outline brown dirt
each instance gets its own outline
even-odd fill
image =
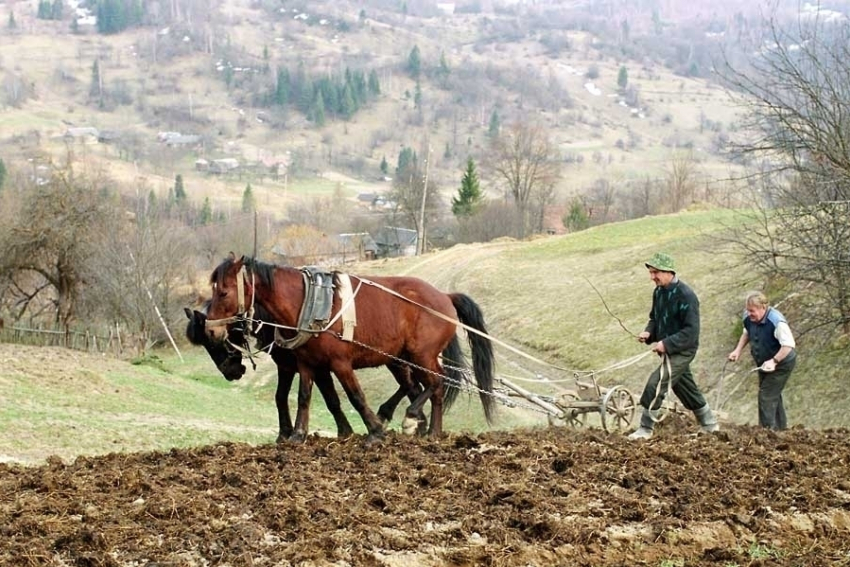
[[[849,565],[850,561],[850,450],[847,430],[817,432],[797,429],[777,434],[757,428],[732,426],[717,434],[692,436],[693,424],[675,416],[662,423],[654,439],[640,444],[596,430],[551,429],[472,436],[453,434],[438,441],[391,435],[379,446],[366,448],[359,437],[343,441],[312,436],[304,445],[258,446],[227,444],[166,452],[80,457],[68,465],[55,457],[39,467],[0,464],[0,563],[7,565],[307,565],[311,566],[562,565]]]

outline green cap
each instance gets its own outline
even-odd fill
[[[657,252],[644,264],[648,268],[653,268],[660,271],[670,272],[675,274],[675,266],[673,258],[669,255],[661,252]]]

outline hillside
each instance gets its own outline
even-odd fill
[[[560,204],[573,194],[586,193],[601,179],[628,194],[631,184],[668,175],[673,160],[687,150],[698,184],[717,198],[732,166],[718,144],[734,132],[738,112],[725,92],[713,82],[680,74],[660,55],[642,46],[650,13],[637,8],[631,15],[635,37],[626,57],[612,56],[618,40],[604,32],[581,31],[581,21],[605,22],[604,13],[565,5],[558,12],[499,10],[446,15],[412,4],[407,15],[379,3],[311,2],[308,9],[292,3],[275,10],[263,4],[232,1],[208,6],[207,26],[181,21],[103,36],[84,29],[72,34],[68,21],[37,20],[21,3],[13,5],[17,27],[0,33],[0,71],[9,86],[0,109],[0,153],[9,166],[28,174],[27,168],[58,167],[71,160],[164,198],[178,173],[184,176],[192,199],[198,203],[209,197],[218,211],[236,212],[246,182],[251,181],[261,209],[282,217],[295,194],[329,194],[340,183],[346,195],[388,189],[377,166],[385,157],[393,168],[400,149],[410,146],[431,162],[431,179],[447,193],[454,191],[467,155],[487,161],[489,120],[496,111],[503,126],[531,117],[542,122],[565,161],[555,200]],[[274,69],[286,68],[294,75],[300,65],[314,76],[340,77],[347,69],[378,72],[382,94],[347,120],[335,117],[319,127],[294,108],[274,108],[260,102],[274,86]],[[216,176],[195,172],[194,161],[232,156],[247,165],[286,163],[289,176],[256,175]],[[63,138],[70,127],[93,127],[117,136],[116,140],[88,145]],[[157,141],[157,134],[166,130],[203,137],[203,148],[178,149]],[[422,101],[417,109],[412,97],[417,85],[405,69],[412,48],[422,51]],[[667,15],[671,43],[690,33],[690,25],[708,27],[673,10]],[[501,194],[496,178],[484,171],[482,183],[492,199]],[[620,68],[628,70],[630,95],[617,94]],[[13,4],[0,5],[0,21],[7,22]],[[534,29],[533,24],[549,17],[552,28]],[[448,79],[438,74],[441,58],[448,64]],[[100,84],[93,85],[93,64],[97,63]],[[235,69],[227,80],[224,69]]]
[[[646,352],[630,333],[639,333],[646,321],[652,286],[642,262],[659,248],[668,250],[678,259],[680,274],[700,295],[702,323],[701,348],[693,366],[696,379],[725,424],[756,424],[756,380],[748,356],[738,364],[725,363],[740,331],[739,318],[745,291],[765,285],[747,272],[745,265],[720,238],[722,226],[735,222],[736,215],[722,211],[701,211],[608,225],[570,235],[520,242],[506,240],[482,245],[457,246],[421,257],[371,262],[350,270],[361,275],[397,274],[423,278],[441,289],[463,291],[481,305],[495,348],[498,375],[544,396],[557,396],[574,385],[574,375],[587,379],[591,371],[603,388],[622,385],[638,396],[655,362],[645,357],[616,371],[612,367]],[[0,344],[0,408],[0,456],[32,463],[53,454],[68,458],[81,454],[185,447],[219,441],[272,442],[278,433],[273,404],[275,368],[266,357],[239,382],[226,383],[202,349],[182,344],[183,362],[167,347],[155,351],[156,359],[141,365],[64,350]],[[798,337],[799,363],[784,393],[791,426],[812,429],[850,427],[843,399],[844,370],[850,362],[843,338],[814,332]],[[547,413],[518,398],[515,407],[500,405],[494,430],[548,425]],[[487,431],[477,399],[464,400],[446,416],[446,431]],[[358,372],[370,404],[376,407],[396,388],[384,369]],[[314,395],[311,431],[335,431],[318,395]],[[789,291],[771,290],[773,296],[796,330],[795,303]],[[342,406],[356,431],[363,432],[362,422],[345,399]],[[399,430],[400,410],[389,429]],[[598,425],[598,416],[589,415],[588,426]],[[520,356],[510,346],[543,362]],[[181,336],[183,326],[171,330]]]

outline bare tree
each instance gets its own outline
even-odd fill
[[[541,201],[541,197],[552,192],[553,187],[559,176],[560,164],[556,149],[548,137],[547,133],[540,124],[525,121],[514,123],[493,141],[492,169],[499,178],[506,183],[508,192],[516,208],[518,233],[517,237],[524,237],[531,225],[530,209],[534,199]]]
[[[677,212],[687,207],[694,199],[696,183],[696,164],[691,149],[675,153],[666,171],[667,202],[671,212]]]
[[[100,188],[105,186],[104,180],[75,177],[71,170],[55,174],[49,184],[34,187],[22,197],[18,211],[11,219],[0,248],[0,271],[6,275],[17,297],[14,307],[16,318],[21,318],[29,311],[50,311],[54,321],[65,327],[75,318],[83,287],[87,282],[95,281],[99,275],[93,272],[89,261],[99,248],[99,230],[109,218],[116,216],[114,204]]]
[[[809,292],[800,296],[808,328],[837,324],[845,335],[850,333],[850,258],[847,246],[850,229],[850,100],[850,26],[846,20],[828,22],[812,19],[785,30],[773,19],[768,25],[770,49],[762,51],[746,69],[726,65],[722,73],[740,98],[748,113],[740,131],[756,132],[756,138],[737,144],[738,151],[760,166],[748,181],[754,207],[747,226],[735,232],[733,238],[757,267],[772,280],[809,286]]]

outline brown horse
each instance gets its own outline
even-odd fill
[[[277,442],[280,443],[288,439],[292,441],[303,441],[303,437],[295,436],[288,403],[288,399],[292,383],[297,370],[295,355],[290,351],[274,344],[274,328],[270,326],[252,325],[251,335],[257,339],[256,349],[269,352],[278,369],[278,380],[275,396],[279,428]],[[205,330],[209,304],[208,300],[201,311],[183,308],[189,320],[185,335],[192,344],[204,347],[223,376],[229,381],[239,380],[246,373],[246,368],[242,363],[242,352],[225,343],[211,342]],[[315,374],[315,382],[336,424],[338,437],[343,438],[351,436],[353,431],[343,411],[329,372],[321,371]],[[402,365],[394,363],[389,367],[399,383],[399,389],[379,408],[378,417],[386,423],[390,422],[400,401],[407,395],[413,402],[421,391],[421,387],[412,383],[408,369]],[[237,345],[244,350],[251,350],[242,328],[231,328],[228,332],[228,342]],[[426,425],[424,414],[420,412],[416,423],[420,434],[424,434]],[[258,308],[254,316],[259,322],[272,322],[262,309]],[[459,357],[463,356],[456,337],[453,341]]]
[[[383,425],[366,403],[364,394],[354,373],[355,369],[385,365],[392,361],[406,363],[411,369],[413,382],[423,386],[423,390],[406,412],[406,420],[414,420],[426,402],[431,400],[431,418],[429,433],[433,436],[441,435],[444,397],[447,408],[457,394],[457,388],[450,388],[444,393],[444,369],[440,359],[456,334],[458,322],[467,328],[473,363],[473,369],[486,419],[490,423],[494,415],[493,384],[494,359],[491,341],[487,337],[482,313],[477,304],[467,295],[459,293],[445,294],[421,279],[410,277],[382,277],[366,278],[350,275],[357,317],[353,340],[343,340],[341,319],[336,317],[329,328],[318,331],[304,344],[294,349],[301,382],[295,432],[306,432],[311,388],[316,372],[331,371],[337,376],[352,404],[361,416],[368,430],[367,443],[383,436]],[[213,341],[223,341],[228,333],[225,324],[237,321],[244,306],[256,304],[263,307],[276,323],[290,330],[296,330],[305,293],[305,284],[299,269],[268,264],[244,257],[238,260],[232,255],[214,270],[211,276],[212,298],[208,313],[207,332]],[[449,365],[446,369],[450,383],[460,386],[465,379],[462,369]],[[341,303],[339,294],[334,295],[332,312],[339,314]]]

